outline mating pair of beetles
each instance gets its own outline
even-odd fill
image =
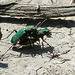
[[[40,38],[46,43],[49,45],[43,38],[46,34],[47,37],[51,36],[51,32],[46,28],[38,30],[37,28],[38,24],[39,25],[45,22],[47,20],[46,18],[43,22],[39,22],[37,25],[37,26],[32,26],[28,26],[25,28],[23,28],[18,31],[16,30],[14,30],[5,38],[4,39],[8,38],[14,31],[17,33],[12,37],[11,42],[12,43],[14,44],[12,45],[16,45],[18,43],[20,45],[29,45],[34,46],[34,44],[37,40],[38,41],[40,42],[39,38],[40,40]]]
[[[13,44],[1,57],[2,60],[2,58],[10,49],[11,48],[12,48],[14,44],[14,47],[16,44],[23,45],[27,45],[34,46],[34,43],[38,41],[40,42],[40,38],[48,45],[51,47],[43,38],[46,34],[47,37],[51,37],[51,32],[46,28],[38,30],[37,27],[37,26],[42,24],[47,20],[46,18],[43,22],[39,22],[36,26],[28,26],[25,28],[23,28],[18,31],[14,30],[5,38],[4,39],[8,38],[14,31],[17,33],[12,37],[11,42],[12,44],[13,42]],[[54,57],[54,54],[53,55]]]
[[[12,37],[11,42],[14,44],[12,45],[16,45],[18,43],[21,45],[30,45],[34,46],[34,44],[37,40],[38,42],[40,37],[44,42],[48,43],[43,39],[44,35],[49,36],[51,36],[51,32],[48,32],[50,31],[46,28],[40,30],[36,30],[38,29],[34,26],[28,26],[27,28],[23,28],[18,31],[18,33],[15,29],[14,31],[17,33]]]

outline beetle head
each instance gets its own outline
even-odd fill
[[[51,37],[52,34],[51,33],[46,27],[45,29],[42,30],[44,30],[44,34],[48,37]]]

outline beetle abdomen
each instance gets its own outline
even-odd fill
[[[24,33],[25,35],[25,29],[23,28],[21,29],[12,37],[11,42],[13,43],[17,41]]]

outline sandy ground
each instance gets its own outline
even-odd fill
[[[38,0],[40,1],[36,0],[0,0],[0,4],[3,5],[3,4],[7,4],[15,2],[21,4],[32,4],[45,6],[52,6],[50,7],[55,6],[65,6],[63,5],[67,6],[72,4],[72,0],[67,0],[69,1],[63,0],[64,1],[60,0]]]
[[[52,46],[50,47],[45,43],[44,42],[44,47],[40,46],[41,45],[42,45],[42,41],[40,38],[41,43],[40,45],[35,44],[34,48],[29,47],[17,48],[18,47],[13,48],[13,47],[7,52],[3,58],[3,60],[0,59],[0,75],[75,75],[75,18],[73,17],[66,17],[68,18],[57,19],[53,19],[46,21],[43,25],[38,28],[38,29],[47,27],[52,32],[59,32],[57,33],[52,33],[52,34],[51,38],[49,38],[45,36],[44,39]],[[19,29],[24,28],[26,27],[26,23],[28,25],[36,25],[39,21],[43,21],[41,20],[27,20],[29,19],[22,20],[22,19],[20,20],[16,19],[1,18],[0,21],[0,25],[3,36],[3,38],[2,39],[6,37],[7,37],[8,34],[15,29],[18,31]],[[11,48],[12,43],[10,42],[12,37],[15,33],[15,31],[10,37],[4,40],[1,40],[0,43],[0,58],[9,48],[10,46]],[[50,54],[50,53],[53,49],[54,51],[54,53],[61,54],[60,56],[53,58],[52,57]],[[35,47],[35,51],[34,49]],[[60,32],[62,33],[59,33]]]

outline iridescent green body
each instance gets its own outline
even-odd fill
[[[44,32],[47,32],[50,31],[46,28],[42,29],[38,31],[39,36],[40,34],[44,34]]]
[[[28,26],[27,28],[23,28],[21,29],[12,37],[11,42],[13,43],[19,40],[19,44],[21,45],[25,45],[30,44],[30,41],[33,43],[39,40],[39,38],[43,37],[45,35],[50,31],[46,28],[39,30],[37,30],[35,26]]]
[[[23,28],[21,29],[12,37],[11,42],[13,43],[17,41],[24,33],[25,35],[25,29]]]
[[[36,30],[36,27],[34,26],[28,26],[26,29],[27,31]]]
[[[27,32],[31,32],[32,30],[36,30],[36,27],[32,26],[28,26],[25,30],[25,28],[20,29],[12,38],[11,41],[13,43],[17,41],[19,39],[24,35],[27,34]],[[33,33],[33,32],[32,31],[32,33]],[[28,35],[26,35],[26,36],[27,36]],[[26,39],[26,41],[27,41],[27,40]],[[25,41],[24,40],[24,42],[25,42]]]

